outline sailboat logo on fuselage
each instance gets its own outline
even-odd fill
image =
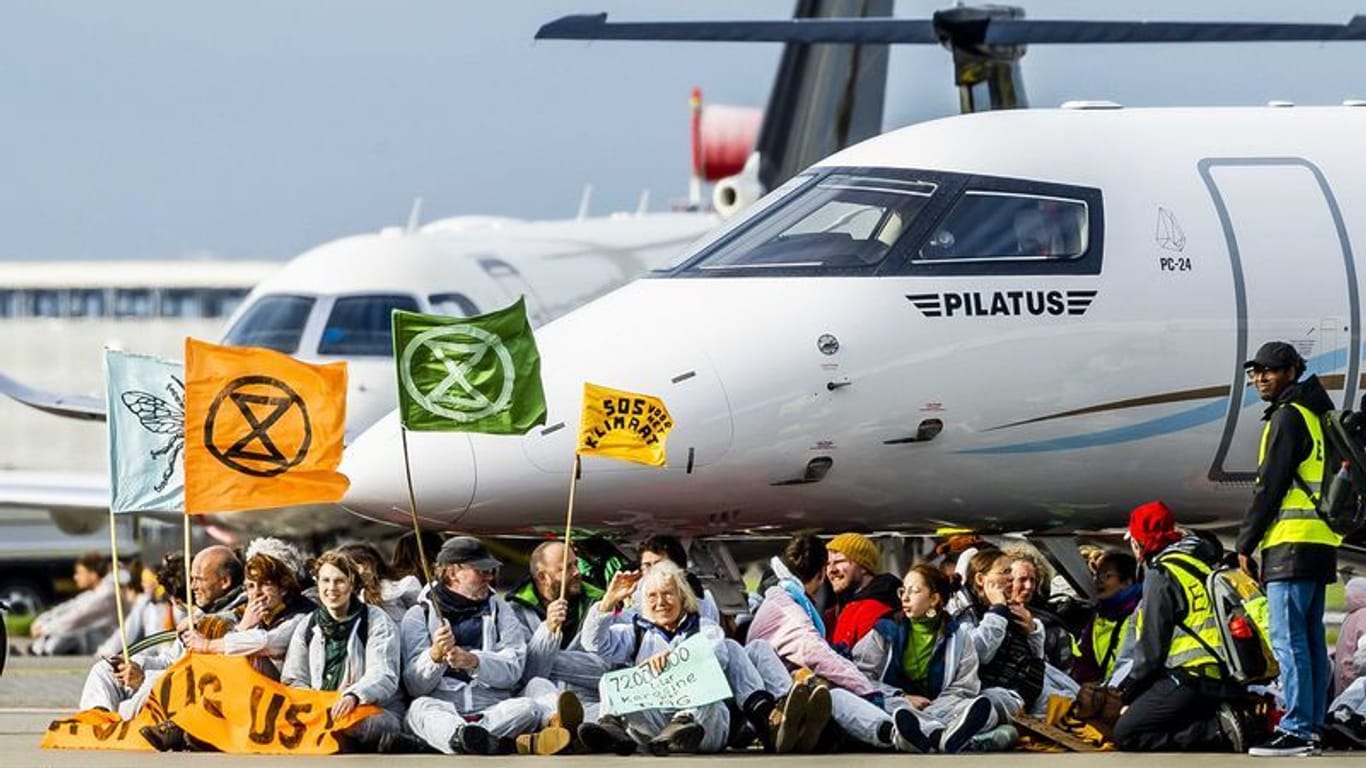
[[[1085,313],[1098,293],[1094,290],[1007,290],[990,292],[951,292],[907,295],[907,299],[926,317],[933,318],[962,316],[971,317],[1022,316],[1078,316]]]

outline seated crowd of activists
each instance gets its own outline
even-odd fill
[[[954,537],[901,575],[884,573],[877,545],[858,533],[795,536],[768,562],[761,590],[751,595],[748,622],[723,625],[716,604],[687,566],[686,550],[674,536],[652,536],[641,545],[638,565],[580,558],[558,541],[543,542],[531,553],[527,579],[499,595],[494,590],[500,564],[476,538],[423,536],[434,577],[423,584],[415,535],[404,537],[389,561],[370,543],[349,544],[307,561],[293,545],[271,538],[252,541],[242,558],[224,546],[207,547],[192,559],[190,575],[196,622],[183,621],[184,565],[177,554],[160,564],[143,620],[158,629],[178,624],[177,639],[140,651],[124,664],[117,636],[88,674],[80,704],[132,718],[149,696],[159,673],[190,651],[248,656],[256,670],[287,685],[341,692],[332,712],[339,716],[365,703],[381,709],[342,734],[346,751],[457,753],[704,753],[753,748],[779,753],[893,750],[914,753],[1009,750],[1020,741],[1013,714],[1043,714],[1051,701],[1101,689],[1117,706],[1110,738],[1123,750],[1242,750],[1252,719],[1246,690],[1227,679],[1214,656],[1179,631],[1191,619],[1182,584],[1163,563],[1177,556],[1213,566],[1225,556],[1216,541],[1179,530],[1165,505],[1157,501],[1134,509],[1129,526],[1130,551],[1088,551],[1097,601],[1047,601],[1049,566],[1027,545],[1000,549],[974,537]],[[698,634],[710,638],[733,697],[689,709],[613,713],[599,687],[604,673],[638,664],[659,670],[669,649]],[[1366,679],[1356,679],[1350,657],[1333,709],[1340,728],[1365,737]],[[142,736],[160,750],[212,749],[169,721],[142,729]]]

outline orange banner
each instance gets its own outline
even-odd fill
[[[223,347],[186,338],[185,362],[186,390],[185,443],[186,510],[189,515],[340,501],[350,482],[336,470],[342,457],[345,425],[346,363],[310,365],[269,349]]]
[[[340,721],[333,721],[329,711],[338,698],[337,692],[290,688],[257,673],[245,657],[190,653],[161,675],[147,704],[131,721],[120,721],[118,715],[100,710],[89,710],[52,722],[40,746],[55,749],[151,750],[138,730],[168,716],[187,733],[225,752],[240,754],[332,754],[339,750],[334,734],[381,710],[373,705],[358,707]]]

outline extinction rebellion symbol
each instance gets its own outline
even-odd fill
[[[511,405],[516,379],[515,365],[511,354],[498,336],[473,325],[453,325],[429,329],[414,337],[402,350],[399,368],[402,386],[419,406],[430,413],[460,422],[476,421],[508,409]],[[418,385],[417,380],[436,383],[424,392]]]
[[[218,461],[234,471],[257,477],[269,477],[282,474],[306,458],[312,439],[311,423],[304,401],[287,383],[273,377],[253,375],[236,378],[217,394],[208,410],[204,435],[205,446]]]

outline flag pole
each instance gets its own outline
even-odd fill
[[[186,602],[186,614],[189,627],[192,631],[195,627],[194,606],[191,582],[191,534],[190,515],[186,509],[184,516],[184,557]]]
[[[576,486],[581,467],[581,460],[579,454],[575,452],[571,478],[565,529],[561,579],[559,598],[561,600],[565,599],[567,584],[567,573],[569,564],[572,527],[572,519]]]
[[[115,581],[116,613],[123,660],[125,667],[129,662],[129,653],[125,625],[125,618],[122,597],[122,584],[119,578],[119,559],[117,551],[116,516],[111,505],[110,512],[111,566]]]
[[[410,465],[406,426],[400,425],[400,429],[404,464],[407,489],[410,505],[410,509],[415,537],[415,542],[426,583],[431,583],[432,577],[424,551],[418,518]]]

